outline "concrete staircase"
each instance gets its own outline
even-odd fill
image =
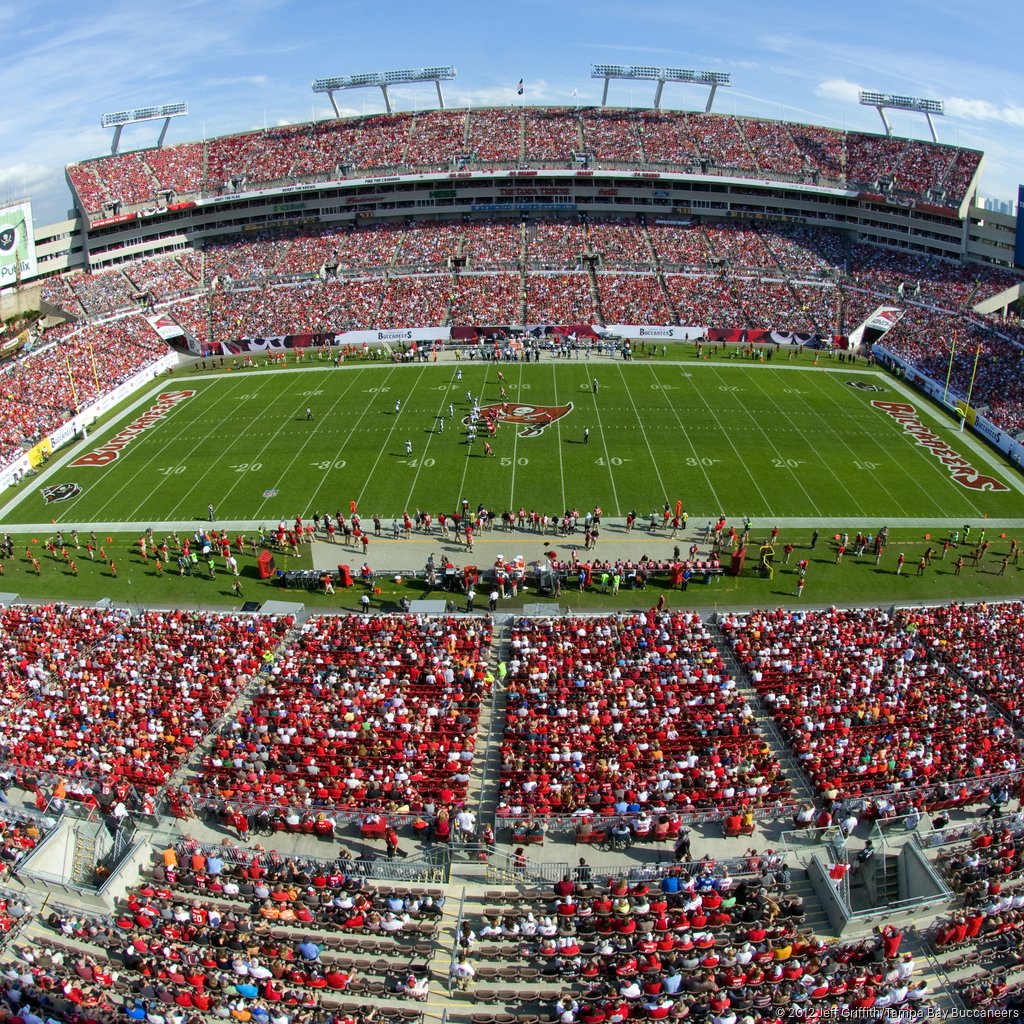
[[[789,783],[794,797],[799,800],[809,800],[817,803],[817,795],[809,780],[752,683],[747,673],[734,656],[731,645],[725,635],[716,624],[706,622],[706,627],[715,639],[720,654],[730,674],[736,681],[737,690],[745,697],[754,713],[754,719],[762,736],[772,749],[773,755],[780,764]]]
[[[487,657],[487,664],[495,678],[490,699],[482,706],[477,732],[477,743],[466,800],[467,806],[474,809],[479,823],[492,822],[500,797],[500,775],[501,757],[500,748],[503,736],[507,691],[498,667],[507,655],[508,645],[508,629],[496,625]]]

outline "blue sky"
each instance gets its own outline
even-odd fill
[[[1019,8],[1008,3],[900,0],[844,6],[805,2],[698,4],[686,0],[646,2],[531,0],[465,3],[256,0],[184,0],[159,5],[149,0],[94,0],[32,4],[0,2],[0,31],[5,59],[0,68],[0,200],[31,196],[40,225],[62,217],[70,202],[62,171],[65,163],[109,152],[109,133],[97,127],[102,112],[186,99],[192,114],[171,124],[169,143],[328,115],[326,100],[309,91],[313,77],[451,63],[459,77],[445,89],[450,106],[514,103],[515,83],[525,78],[527,104],[599,103],[601,83],[588,77],[591,62],[648,64],[731,71],[735,87],[720,92],[716,110],[875,131],[881,127],[875,110],[856,105],[858,87],[944,99],[948,115],[939,121],[940,140],[985,150],[987,155],[981,193],[1009,199],[1024,176],[1024,72],[1020,71]],[[650,106],[654,86],[613,83],[609,102]],[[663,106],[693,110],[704,103],[701,89],[668,86]],[[436,104],[431,86],[394,91],[396,106],[409,110]],[[382,110],[379,90],[344,94],[354,113]],[[123,149],[155,143],[154,124],[126,129]],[[924,120],[895,113],[895,131],[925,138]]]

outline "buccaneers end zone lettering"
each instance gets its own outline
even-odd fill
[[[997,491],[1008,491],[1007,485],[992,477],[980,474],[976,468],[920,421],[914,406],[906,403],[876,401],[870,404],[886,413],[899,423],[905,431],[915,438],[917,444],[929,450],[949,471],[953,479],[964,487],[974,490]]]
[[[193,390],[182,390],[163,393],[149,410],[130,424],[104,445],[80,457],[70,465],[75,466],[105,466],[117,459],[121,450],[137,436],[153,425],[177,404],[195,394]]]

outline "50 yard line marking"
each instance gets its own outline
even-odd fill
[[[555,421],[557,447],[559,458],[560,479],[562,496],[562,510],[568,509],[566,498],[564,470],[562,448],[562,443],[560,427],[560,420]],[[553,386],[553,394],[555,405],[558,406],[557,387],[557,374],[554,361],[550,361],[550,365],[552,370]]]
[[[517,429],[513,435],[512,471],[510,485],[510,498],[509,505],[510,509],[514,510],[516,506],[514,494],[515,492],[515,480],[517,464],[517,450],[519,433]],[[523,364],[521,361],[519,365],[520,370],[517,388],[517,395],[521,396],[522,392],[523,370]]]
[[[456,505],[461,513],[461,505],[459,504],[465,496],[465,489],[466,479],[470,462],[469,456],[472,452],[468,451],[464,463],[464,467],[458,494],[455,499]],[[480,395],[483,396],[486,392],[486,387],[490,371],[493,363],[489,360],[486,365],[484,377],[480,390]]]

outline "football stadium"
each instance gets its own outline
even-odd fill
[[[8,1022],[171,1022],[579,1024],[665,1019],[740,1024],[778,1019],[1018,1017],[1024,985],[1024,676],[1021,544],[1024,539],[1024,329],[1019,318],[1024,246],[1016,216],[979,205],[983,152],[936,141],[939,100],[862,92],[885,126],[880,133],[720,112],[730,73],[595,63],[601,105],[446,105],[453,66],[316,79],[337,117],[166,143],[179,103],[105,114],[112,152],[66,165],[70,217],[40,227],[27,197],[0,210],[0,440],[0,636],[5,650],[0,728],[0,1011]],[[396,112],[389,92],[411,81],[436,90],[436,106]],[[353,116],[337,100],[354,88],[382,90],[387,111]],[[662,109],[665,84],[699,87],[695,111]],[[931,140],[892,132],[890,111],[926,118]],[[654,104],[609,104],[609,84],[655,91]],[[162,125],[156,145],[123,149],[122,128]]]

